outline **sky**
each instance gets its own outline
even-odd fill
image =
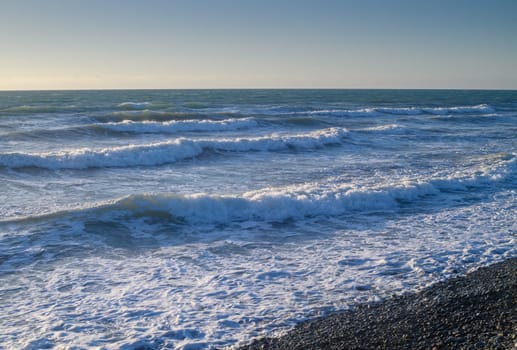
[[[517,0],[0,0],[0,90],[78,89],[247,88],[418,88],[517,89]]]

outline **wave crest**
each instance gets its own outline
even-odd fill
[[[427,114],[436,115],[459,114],[465,114],[480,113],[484,114],[489,113],[494,113],[496,109],[486,104],[478,104],[480,105],[468,106],[442,107],[417,107],[413,106],[407,107],[375,107],[356,109],[329,109],[308,111],[303,113],[297,112],[291,112],[287,114],[327,115],[357,117],[366,116],[378,116],[383,114],[396,115],[416,115]]]
[[[127,120],[136,121],[143,121],[147,120],[152,121],[165,121],[176,120],[200,118],[198,113],[185,112],[171,111],[165,111],[146,109],[142,109],[140,110],[129,110],[113,112],[105,115],[99,115],[92,118],[99,122],[118,122]]]
[[[199,194],[181,196],[170,194],[145,194],[128,196],[113,203],[108,210],[118,210],[129,211],[138,216],[157,213],[174,218],[180,222],[217,224],[238,221],[280,221],[318,216],[334,216],[356,211],[394,210],[403,203],[413,202],[423,197],[453,191],[465,191],[473,187],[477,187],[504,180],[510,174],[515,174],[516,162],[515,155],[499,158],[492,167],[480,168],[472,174],[455,177],[449,176],[423,180],[404,180],[397,183],[373,186],[364,186],[329,183],[313,183],[276,188],[266,188],[231,196],[219,196]]]
[[[150,102],[134,102],[128,101],[130,102],[124,102],[117,105],[118,108],[125,109],[143,109],[150,105]]]
[[[470,191],[474,188],[481,187],[504,181],[515,174],[517,166],[515,154],[493,155],[490,165],[479,166],[462,175],[453,175],[416,180],[404,179],[397,182],[373,185],[346,184],[334,181],[305,184],[274,188],[270,187],[235,195],[217,195],[199,194],[181,195],[169,193],[152,193],[131,195],[105,203],[99,203],[95,206],[47,214],[41,217],[62,216],[73,214],[91,215],[108,219],[122,215],[137,218],[147,216],[185,224],[223,224],[244,221],[281,221],[321,216],[335,216],[353,212],[368,212],[382,210],[395,210],[405,203],[411,203],[428,196],[461,191]],[[31,217],[16,220],[35,219]]]
[[[34,153],[6,153],[0,154],[0,166],[11,168],[33,167],[47,169],[81,169],[101,167],[121,167],[162,165],[197,156],[207,150],[237,152],[262,151],[279,151],[291,148],[300,149],[307,149],[320,148],[328,145],[341,143],[347,131],[339,128],[331,128],[304,134],[274,134],[266,136],[250,138],[233,138],[214,140],[195,140],[183,138],[157,143],[138,145],[132,145],[98,149],[85,148],[58,152]]]
[[[241,119],[207,120],[185,120],[161,122],[145,121],[139,122],[128,120],[116,123],[113,122],[97,125],[101,128],[119,132],[136,133],[171,133],[199,131],[227,131],[251,128],[259,125],[256,121],[250,118],[245,118]]]

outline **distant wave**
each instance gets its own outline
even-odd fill
[[[112,112],[108,114],[104,115],[94,116],[93,119],[100,122],[114,122],[127,120],[138,121],[148,120],[153,121],[163,121],[183,119],[192,118],[196,118],[200,114],[181,112],[152,110],[148,109],[144,109],[142,110],[138,110],[122,111]]]
[[[345,116],[355,117],[368,116],[376,116],[380,113],[373,108],[362,108],[360,109],[328,109],[314,110],[302,112],[292,112],[287,114],[295,114],[318,115],[324,115]]]
[[[110,131],[115,135],[119,133],[144,134],[148,133],[159,134],[172,134],[184,132],[207,132],[230,131],[246,129],[257,127],[260,124],[255,120],[251,118],[243,118],[241,119],[209,120],[186,120],[162,122],[143,121],[139,122],[129,121],[100,123],[96,124],[76,125],[71,126],[45,129],[38,129],[27,131],[19,131],[7,133],[1,136],[7,140],[15,140],[57,137],[63,138],[83,136],[90,137],[93,133],[98,133],[104,136]]]
[[[35,106],[27,105],[21,105],[19,106],[14,106],[0,109],[0,114],[17,114],[15,115],[24,114],[47,113],[53,113],[65,111],[66,112],[74,111],[79,109],[79,107],[72,105],[63,105],[59,106],[45,105],[33,105]]]
[[[241,152],[256,151],[278,151],[291,148],[304,149],[318,148],[328,145],[341,143],[347,131],[339,128],[331,128],[304,134],[274,134],[266,136],[247,138],[235,138],[212,140],[194,140],[181,138],[165,142],[139,145],[131,145],[100,149],[85,148],[58,152],[36,153],[6,153],[0,154],[0,166],[11,168],[33,167],[47,169],[80,169],[100,167],[124,167],[162,165],[197,156],[208,150],[219,151]]]
[[[323,115],[346,116],[354,117],[369,116],[378,116],[383,114],[400,115],[413,115],[430,114],[435,115],[458,114],[485,113],[494,113],[496,109],[486,104],[478,104],[480,105],[468,106],[442,107],[376,107],[353,109],[324,109],[305,111],[297,111],[282,113],[279,114],[294,114],[317,115]]]
[[[143,109],[150,105],[150,102],[124,102],[119,104],[116,106],[123,109]]]
[[[379,112],[390,114],[401,115],[406,115],[431,114],[435,115],[456,114],[479,113],[493,113],[495,110],[491,107],[485,104],[480,104],[473,106],[467,106],[445,107],[436,107],[422,108],[416,107],[394,108],[376,108],[375,110]]]
[[[170,107],[170,104],[163,102],[152,102],[142,101],[144,102],[126,101],[128,102],[123,102],[119,104],[116,106],[118,109],[130,111],[133,110],[135,111],[148,109],[149,110],[156,110],[165,109]]]
[[[150,109],[148,105],[142,105],[138,108],[124,108],[124,111],[117,111],[101,116],[95,116],[94,119],[103,122],[114,122],[127,120],[140,121],[165,121],[187,119],[195,119],[199,118],[204,119],[210,114],[229,118],[236,117],[238,118],[263,115],[272,116],[285,115],[300,116],[304,115],[309,116],[333,116],[338,117],[342,116],[355,117],[373,117],[385,115],[444,115],[483,114],[494,113],[496,109],[486,104],[480,104],[472,106],[432,107],[373,107],[353,109],[342,109],[338,108],[332,109],[298,110],[294,111],[276,110],[245,109],[241,110],[237,109],[223,109],[199,112],[195,111],[167,111]]]
[[[381,134],[379,133],[398,134],[406,134],[409,130],[409,129],[403,126],[396,124],[389,124],[385,125],[382,125],[354,130],[356,131],[370,133],[374,133]]]
[[[104,115],[94,117],[95,119],[108,121],[137,120],[173,120],[179,118],[188,118],[201,117],[209,115],[246,117],[246,116],[304,115],[326,115],[360,117],[365,116],[376,116],[384,114],[401,115],[414,115],[427,114],[436,115],[486,113],[494,113],[496,109],[486,104],[481,104],[470,106],[419,107],[418,106],[398,107],[366,107],[354,109],[340,108],[307,109],[299,107],[294,109],[265,107],[261,108],[211,108],[205,109],[201,108],[190,108],[190,110],[178,111],[166,110],[171,106],[161,103],[127,101],[116,105],[113,110]],[[0,114],[25,114],[82,111],[98,110],[98,108],[70,105],[55,106],[51,105],[20,105],[0,109]]]
[[[133,133],[175,133],[189,131],[226,131],[243,129],[255,127],[258,125],[256,120],[249,118],[244,118],[240,119],[208,120],[185,120],[162,122],[144,121],[138,122],[127,120],[122,122],[114,123],[113,122],[97,125],[97,127],[114,131]]]
[[[180,223],[194,224],[198,223],[207,224],[229,223],[239,221],[279,221],[319,216],[334,216],[356,211],[365,212],[379,210],[390,210],[398,208],[402,203],[411,203],[429,195],[469,190],[506,180],[509,175],[514,175],[517,167],[515,154],[493,155],[492,164],[479,167],[466,174],[432,177],[428,179],[408,180],[372,186],[366,186],[338,183],[312,183],[274,188],[270,187],[255,191],[246,192],[239,195],[211,195],[203,194],[179,195],[168,193],[156,193],[132,195],[116,200],[98,204],[92,207],[48,214],[43,216],[65,215],[81,212],[86,213],[93,212],[97,216],[105,214],[128,213],[137,217],[146,216],[160,217]],[[30,218],[14,219],[22,220]]]
[[[424,108],[423,110],[429,113],[438,115],[451,114],[475,113],[494,113],[496,109],[486,104],[478,104],[480,105],[470,106],[448,107]]]
[[[105,136],[109,133],[113,133],[116,137],[118,133],[135,134],[179,134],[183,132],[220,132],[252,129],[271,124],[275,124],[311,126],[318,125],[317,119],[298,117],[279,121],[277,120],[259,120],[252,118],[246,118],[215,120],[204,119],[198,120],[181,120],[161,122],[147,121],[143,121],[139,122],[126,120],[121,122],[113,122],[79,125],[75,125],[67,127],[63,127],[6,133],[2,137],[6,140],[28,140],[57,137],[61,138],[92,137],[95,133]],[[362,134],[379,134],[396,135],[407,134],[410,130],[406,127],[396,124],[389,124],[353,130],[351,132]]]
[[[206,119],[212,116],[223,118],[230,118],[234,117],[236,118],[245,117],[242,114],[230,112],[225,112],[203,113],[195,111],[180,111],[154,110],[147,108],[146,109],[132,110],[117,111],[102,115],[96,115],[91,118],[99,122],[119,122],[127,120],[136,121],[166,121],[192,119]]]

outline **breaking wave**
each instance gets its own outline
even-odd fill
[[[142,121],[146,120],[155,121],[164,121],[193,118],[199,117],[200,114],[183,112],[165,111],[152,110],[148,109],[144,109],[142,110],[133,110],[113,112],[105,115],[94,116],[93,119],[100,122],[116,122],[128,120],[137,121]]]
[[[374,133],[379,134],[379,133],[396,134],[403,134],[408,133],[409,129],[403,126],[396,124],[388,124],[386,125],[382,125],[360,129],[356,130],[362,132]]]
[[[150,102],[124,102],[119,104],[116,106],[122,109],[143,109],[150,105]]]
[[[304,134],[274,134],[266,136],[247,138],[234,138],[211,140],[196,140],[180,138],[164,142],[148,144],[122,146],[99,149],[84,148],[57,152],[33,153],[20,153],[16,152],[0,154],[0,167],[17,168],[33,167],[47,169],[81,169],[103,167],[122,167],[162,165],[197,156],[206,151],[222,151],[237,152],[260,151],[279,151],[292,148],[297,149],[309,149],[320,148],[330,144],[341,144],[348,130],[339,128],[331,128]]]
[[[146,107],[145,109],[117,111],[101,116],[95,116],[94,119],[100,122],[119,122],[127,120],[138,121],[166,121],[192,119],[206,119],[211,115],[223,118],[243,118],[263,115],[274,116],[294,116],[323,117],[327,116],[336,117],[376,117],[390,115],[398,116],[403,115],[413,116],[420,115],[442,116],[482,115],[484,116],[496,113],[496,109],[486,104],[480,104],[471,106],[433,107],[378,107],[351,109],[327,109],[286,111],[277,111],[266,113],[263,112],[235,110],[221,110],[207,114],[206,112],[201,113],[193,111],[173,111],[153,110]]]
[[[13,106],[0,109],[0,114],[11,114],[16,115],[25,114],[50,113],[65,112],[69,112],[79,110],[79,107],[72,105],[63,105],[59,106],[45,105],[22,105],[18,106]]]
[[[131,195],[91,207],[48,214],[43,216],[59,216],[77,213],[92,213],[97,217],[105,215],[128,215],[137,217],[148,216],[165,219],[184,224],[220,224],[243,221],[280,221],[320,216],[335,216],[353,212],[368,212],[380,210],[394,210],[406,203],[411,203],[428,196],[438,195],[442,193],[465,191],[503,181],[515,173],[517,166],[515,154],[498,155],[491,166],[480,167],[468,173],[414,180],[409,179],[396,182],[367,186],[331,182],[323,183],[310,183],[276,188],[270,187],[237,195],[216,195],[200,194],[180,195],[168,193],[155,193]]]
[[[244,118],[242,119],[206,120],[185,120],[162,122],[144,121],[138,122],[127,120],[122,122],[114,123],[112,122],[99,125],[97,126],[101,128],[119,132],[136,133],[172,133],[198,131],[227,131],[251,128],[258,125],[257,121],[250,118]]]
[[[127,102],[123,102],[117,105],[116,107],[121,110],[129,111],[150,110],[155,110],[166,109],[171,107],[171,105],[165,102],[146,102],[148,101],[140,102],[129,101]]]
[[[263,108],[247,109],[229,108],[202,110],[190,110],[179,111],[167,110],[171,106],[164,104],[145,102],[134,102],[128,101],[116,105],[115,109],[104,115],[98,115],[93,118],[102,121],[143,120],[172,120],[176,119],[202,117],[208,114],[230,117],[234,116],[241,117],[257,115],[267,115],[271,116],[280,115],[325,115],[358,117],[365,116],[377,116],[385,114],[398,115],[418,115],[422,114],[441,115],[455,114],[492,113],[496,111],[491,105],[481,104],[471,106],[425,107],[410,106],[406,107],[373,107],[353,109],[341,108],[315,109],[297,109],[285,110],[285,108]],[[20,105],[0,109],[0,114],[24,114],[66,112],[74,111],[85,112],[93,109],[89,107],[70,105],[55,106],[49,105]]]
[[[380,107],[372,108],[350,109],[329,109],[315,110],[303,112],[291,112],[287,114],[328,115],[357,117],[366,116],[378,116],[383,114],[400,115],[419,115],[423,114],[440,115],[454,114],[491,113],[495,112],[494,108],[486,104],[478,104],[480,105],[468,106],[444,107]]]
[[[481,104],[479,105],[471,106],[449,107],[445,107],[427,108],[423,109],[425,112],[438,115],[451,114],[477,113],[494,113],[496,109],[486,104]]]
[[[421,108],[414,107],[398,108],[376,108],[375,110],[379,112],[390,114],[401,115],[407,115],[430,114],[435,115],[458,114],[483,113],[492,113],[496,111],[493,108],[485,104],[479,104],[481,105],[469,106],[443,107]]]
[[[185,120],[162,122],[145,121],[139,122],[131,121],[99,123],[56,128],[40,129],[19,132],[12,132],[1,136],[7,140],[30,139],[50,137],[58,137],[63,138],[67,137],[90,136],[94,133],[99,133],[104,136],[108,132],[134,134],[172,134],[184,132],[213,132],[232,131],[253,128],[259,126],[258,122],[251,118],[243,118],[241,119],[207,120]]]

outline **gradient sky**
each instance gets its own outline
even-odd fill
[[[254,87],[333,88],[492,88],[517,89],[517,0],[208,0],[0,0],[0,89],[173,88],[250,88]]]

